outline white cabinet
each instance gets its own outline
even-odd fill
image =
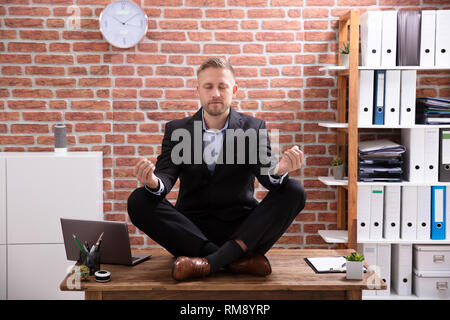
[[[39,157],[7,158],[7,207],[8,217],[7,221],[8,239],[8,244],[33,243],[62,243],[63,239],[60,221],[60,217],[84,219],[88,220],[98,216],[99,208],[99,184],[103,182],[99,179],[97,157],[48,156],[46,157]]]
[[[6,254],[7,256],[6,249],[7,245],[1,245],[0,243],[0,300],[5,300],[6,298],[7,286],[6,288],[7,281],[7,277],[6,270],[7,266],[6,265]]]
[[[5,244],[6,244],[6,159],[0,157],[0,245]]]
[[[74,262],[66,259],[64,244],[21,244],[19,245],[8,245],[8,299],[15,300],[31,299],[36,300],[71,299],[84,299],[84,292],[61,292],[58,287],[62,281]]]
[[[82,299],[85,295],[80,292],[71,293],[59,291],[59,284],[63,280],[69,266],[73,265],[74,261],[67,261],[64,247],[60,221],[61,217],[76,219],[95,220],[103,220],[103,193],[102,152],[78,152],[56,153],[51,152],[33,153],[5,153],[0,153],[0,244],[1,252],[0,278],[1,288],[5,291],[6,299]],[[0,298],[5,300],[4,291],[0,291]]]

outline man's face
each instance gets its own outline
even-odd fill
[[[201,105],[208,114],[214,116],[218,116],[224,113],[226,113],[231,105],[232,100],[237,90],[237,86],[230,70],[221,68],[215,68],[211,67],[201,71],[198,76],[198,85],[197,90],[199,94]]]

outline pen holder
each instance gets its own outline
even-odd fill
[[[87,254],[86,259],[86,265],[89,269],[90,273],[90,275],[94,275],[96,271],[99,271],[100,269],[100,253],[99,251],[95,251],[91,253],[89,253]]]
[[[87,257],[86,253],[80,250],[79,253],[79,257],[77,261],[78,264],[81,265],[86,265],[86,261]]]
[[[94,275],[96,271],[100,271],[100,252],[98,251],[90,253],[86,253],[80,250],[80,254],[78,262],[79,266],[83,265],[87,266],[89,269],[89,275]]]

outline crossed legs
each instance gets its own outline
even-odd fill
[[[144,188],[138,188],[130,196],[128,200],[128,213],[133,224],[176,257],[180,256],[197,257],[205,257],[212,266],[211,274],[247,253],[265,254],[282,235],[305,205],[306,195],[302,185],[293,179],[289,179],[280,189],[271,191],[267,195],[248,216],[230,222],[222,221],[210,216],[196,218],[183,215],[168,201],[152,195]]]

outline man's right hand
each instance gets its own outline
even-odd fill
[[[155,167],[153,163],[147,159],[145,158],[141,158],[139,162],[136,165],[134,169],[134,173],[139,181],[152,189],[157,189],[159,184],[159,180],[158,179],[155,175],[154,173]]]

